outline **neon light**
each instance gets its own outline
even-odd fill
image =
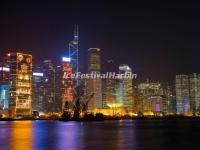
[[[70,86],[68,89],[67,87],[66,95],[67,93],[66,97],[67,95],[67,101],[72,101],[73,99],[72,92],[72,88]]]
[[[67,57],[62,57],[62,61],[65,62],[70,62],[71,60],[71,58]]]
[[[9,72],[10,70],[10,68],[5,67],[1,67],[0,70],[0,71],[4,70],[2,71]],[[3,68],[3,69],[2,70],[2,68]]]
[[[160,112],[160,104],[156,104],[156,112]]]
[[[34,72],[33,75],[34,76],[43,76],[43,73],[38,73]]]

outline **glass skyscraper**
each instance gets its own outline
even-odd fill
[[[102,108],[103,107],[102,96],[102,83],[101,79],[97,78],[95,79],[89,78],[91,79],[87,79],[86,84],[86,88],[87,97],[89,97],[93,92],[94,94],[94,95],[92,99],[90,101],[88,105],[88,110],[92,112],[96,109],[98,108]],[[90,73],[99,74],[101,71],[101,55],[100,51],[102,51],[98,48],[92,48],[88,49],[88,73]]]
[[[3,110],[8,109],[8,100],[9,92],[9,88],[8,84],[2,83],[0,83],[0,110]]]
[[[190,74],[189,77],[189,94],[190,108],[190,112],[194,115],[196,115],[200,113],[200,74],[192,73],[194,74]]]
[[[177,113],[180,114],[187,114],[189,111],[189,79],[188,75],[176,75],[175,87],[176,93],[176,97],[177,109]]]
[[[121,78],[123,79],[119,79],[119,92],[121,91],[122,93],[118,95],[122,97],[121,102],[123,109],[124,107],[127,112],[133,112],[134,107],[133,90],[133,83],[132,78]],[[132,72],[131,68],[127,65],[125,64],[121,64],[123,65],[119,65],[119,74],[131,74]]]

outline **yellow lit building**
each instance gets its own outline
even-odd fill
[[[31,105],[32,97],[32,55],[20,53],[11,53],[9,60],[10,68],[10,81],[9,100],[9,113],[10,117],[14,117],[18,115],[22,115],[23,116],[27,115],[31,115],[32,109]]]

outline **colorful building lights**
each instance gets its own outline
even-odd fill
[[[32,85],[31,87],[32,81],[32,55],[20,53],[12,53],[9,58],[11,63],[10,64],[10,69],[12,72],[10,75],[10,88],[9,107],[9,111],[10,117],[14,117],[18,115],[29,115],[31,114],[32,106],[31,108],[32,94]]]
[[[45,75],[43,73],[33,72],[33,76],[37,76],[41,77]]]
[[[10,70],[10,68],[6,67],[0,67],[0,71],[2,71],[9,72]]]
[[[62,61],[65,62],[70,62],[71,60],[71,58],[67,57],[62,57]]]

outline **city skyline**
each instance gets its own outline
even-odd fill
[[[200,34],[200,3],[188,1],[175,2],[165,1],[139,1],[127,0],[123,1],[101,0],[0,0],[0,145],[0,149],[17,150],[31,150],[44,149],[61,150],[65,149],[74,150],[106,149],[113,150],[142,150],[173,150],[198,149],[199,145],[198,140],[200,133],[200,68],[199,64],[200,48],[199,40]]]
[[[3,1],[1,4],[1,16],[2,23],[0,26],[1,35],[0,36],[0,51],[3,52],[12,49],[18,49],[22,50],[26,53],[31,53],[35,58],[35,62],[38,63],[45,59],[52,59],[57,63],[63,55],[67,55],[68,43],[72,38],[74,24],[78,24],[80,29],[80,48],[81,62],[86,64],[86,52],[89,47],[98,47],[102,49],[103,53],[102,57],[104,61],[111,59],[120,64],[129,64],[133,71],[137,72],[140,79],[150,78],[152,80],[167,81],[173,82],[175,74],[180,74],[196,72],[200,72],[197,61],[199,52],[198,51],[199,46],[196,35],[199,31],[199,22],[195,20],[198,18],[199,10],[197,10],[197,5],[190,3],[184,3],[180,4],[176,3],[146,3],[134,2],[135,5],[127,3],[115,3],[99,1],[95,2],[68,2],[62,1],[56,2],[52,1],[47,3],[38,1],[20,2],[7,2]],[[48,55],[41,54],[41,51],[48,53]],[[187,6],[187,11],[183,11],[185,6]],[[87,68],[79,68],[85,70]]]

